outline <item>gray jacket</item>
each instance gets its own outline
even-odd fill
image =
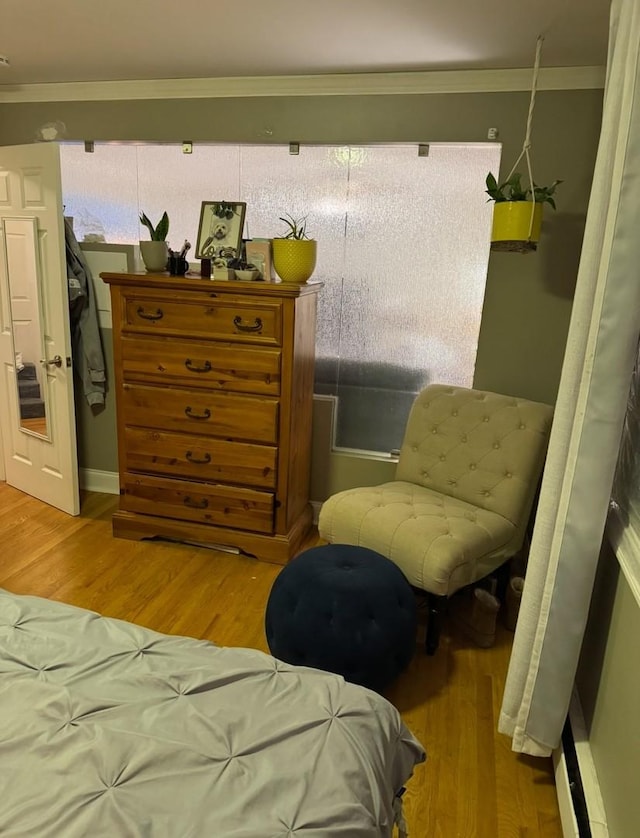
[[[100,333],[91,272],[73,231],[70,222],[65,217],[65,240],[71,328],[74,368],[82,382],[84,395],[90,405],[101,405],[105,403],[106,381],[105,363]]]

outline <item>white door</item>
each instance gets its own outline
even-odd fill
[[[17,488],[73,515],[79,514],[78,476],[71,348],[59,147],[51,142],[0,148],[0,413],[2,456],[5,480]]]

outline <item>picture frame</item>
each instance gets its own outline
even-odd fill
[[[229,259],[241,256],[242,239],[246,209],[246,202],[224,201],[202,201],[195,254],[197,259],[210,259],[214,261],[222,259]]]

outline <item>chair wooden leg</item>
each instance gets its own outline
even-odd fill
[[[495,572],[495,577],[497,581],[496,595],[500,602],[504,602],[506,597],[506,593],[509,585],[511,565],[511,560],[509,559],[500,566]]]
[[[428,593],[427,595],[428,621],[426,639],[426,653],[430,656],[434,655],[439,645],[442,622],[443,615],[446,609],[447,597]]]

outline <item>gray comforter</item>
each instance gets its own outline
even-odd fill
[[[384,698],[327,673],[288,665],[255,650],[217,647],[206,641],[165,635],[50,600],[12,595],[0,589],[0,835],[36,838],[138,838],[270,838],[274,836],[391,836],[394,798],[425,754],[404,725],[395,709]]]

